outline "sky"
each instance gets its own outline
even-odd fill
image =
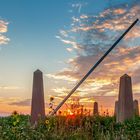
[[[54,108],[57,106],[73,87],[95,63],[104,53],[120,36],[132,23],[136,19],[140,17],[140,2],[137,0],[58,0],[0,0],[0,80],[0,115],[10,114],[12,111],[16,110],[21,113],[30,113],[30,105],[32,93],[32,87],[33,73],[36,69],[40,69],[43,73],[44,83],[44,89],[46,108],[46,114],[48,111],[49,97],[54,96],[55,97],[54,104]],[[140,54],[140,24],[138,23],[127,35],[111,53],[100,65],[73,95],[67,103],[68,105],[73,98],[79,98],[81,103],[87,108],[92,110],[92,108],[94,101],[98,101],[100,109],[106,110],[107,108],[113,114],[114,102],[118,99],[119,87],[119,78],[126,73],[132,77],[133,91],[133,98],[138,100],[140,103]]]

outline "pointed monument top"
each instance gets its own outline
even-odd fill
[[[95,101],[94,104],[98,104],[99,103]]]
[[[135,99],[134,102],[138,102],[139,101]]]
[[[38,68],[34,73],[42,73],[42,70],[41,72]]]
[[[125,74],[121,77],[131,77],[127,74]]]

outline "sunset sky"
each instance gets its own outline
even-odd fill
[[[44,75],[44,85],[46,108],[46,113],[48,110],[49,97],[54,96],[55,98],[55,106],[66,96],[71,89],[105,52],[121,35],[131,24],[135,19],[140,18],[140,4],[139,0],[0,0],[0,115],[6,115],[15,110],[22,113],[30,113],[30,105],[32,93],[32,85],[33,73],[36,69],[40,69]],[[109,109],[111,113],[113,112],[114,104],[118,97],[119,81],[120,76],[126,73],[132,77],[133,89],[133,97],[140,102],[140,21],[137,24],[108,56],[83,84],[73,96],[79,98],[80,98],[80,103],[91,109],[94,101],[98,101],[100,108],[102,105],[104,110]]]

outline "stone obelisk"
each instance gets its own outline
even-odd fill
[[[138,100],[134,100],[133,104],[134,106],[134,114],[135,116],[139,116],[139,111]]]
[[[132,88],[131,77],[126,74],[124,74],[120,79],[119,93],[118,108],[118,113],[116,118],[117,122],[122,122],[128,119],[131,119],[133,116],[134,114],[133,103]]]
[[[94,102],[93,109],[93,115],[99,115],[98,108],[98,103],[96,102]]]
[[[118,115],[118,101],[115,101],[115,107],[114,116],[117,117]]]
[[[40,119],[44,119],[45,117],[45,108],[44,99],[44,95],[43,80],[43,75],[41,71],[40,70],[36,70],[34,73],[33,78],[33,82],[32,97],[31,112],[31,124],[37,124],[38,120]]]

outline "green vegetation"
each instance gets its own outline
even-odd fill
[[[76,116],[71,116],[63,117],[61,116],[47,117],[45,121],[40,120],[37,126],[35,127],[30,125],[29,121],[31,116],[14,114],[12,116],[0,118],[0,140],[140,140],[140,117],[137,117],[122,124],[119,124],[115,123],[115,118],[113,117],[102,117],[100,116],[96,117]]]

